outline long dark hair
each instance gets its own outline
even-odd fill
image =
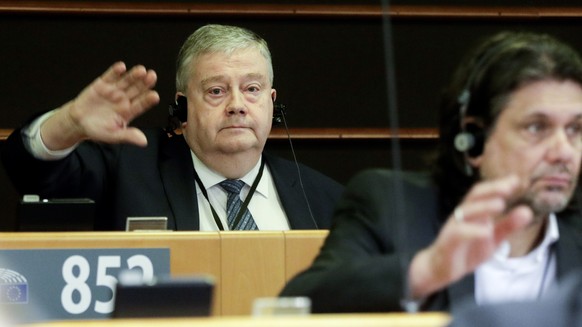
[[[566,44],[549,35],[524,32],[501,32],[482,41],[465,59],[457,69],[449,86],[444,91],[440,108],[440,119],[439,128],[440,136],[433,176],[441,191],[441,213],[445,218],[460,201],[474,183],[480,178],[478,171],[471,174],[466,173],[465,154],[455,149],[454,138],[461,131],[460,122],[461,118],[459,96],[465,91],[471,95],[467,104],[465,117],[469,116],[479,121],[485,141],[491,130],[513,91],[532,82],[549,79],[558,80],[571,80],[582,85],[582,62],[578,53]]]

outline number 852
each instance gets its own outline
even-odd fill
[[[90,273],[90,265],[88,261],[85,257],[78,255],[74,255],[67,258],[63,263],[62,272],[63,278],[66,284],[61,293],[61,302],[64,309],[71,314],[82,314],[88,310],[92,301],[92,294],[91,289],[87,283]],[[108,301],[103,301],[95,300],[94,309],[96,313],[107,314],[112,313],[115,296],[115,286],[117,283],[117,278],[106,273],[109,268],[121,268],[121,256],[98,256],[96,286],[103,286],[109,288],[113,295]],[[144,283],[153,280],[154,274],[152,262],[146,255],[133,255],[127,259],[127,269],[141,268]],[[73,297],[76,292],[78,295],[78,302]],[[75,268],[77,268],[78,274],[75,275]]]

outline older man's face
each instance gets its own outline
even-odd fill
[[[184,133],[189,144],[196,154],[203,158],[202,153],[210,154],[233,155],[250,153],[259,155],[262,151],[271,129],[275,91],[271,86],[267,61],[257,49],[250,48],[236,51],[231,55],[220,53],[211,53],[203,55],[190,64],[195,65],[194,73],[190,80],[187,93],[188,103],[188,118]]]

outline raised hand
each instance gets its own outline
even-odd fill
[[[467,274],[472,272],[482,263],[490,258],[503,240],[505,240],[513,233],[521,230],[533,220],[533,213],[529,207],[522,204],[509,209],[507,204],[511,201],[520,190],[520,182],[516,176],[510,176],[499,180],[481,182],[475,185],[447,221],[433,244],[420,252],[414,257],[409,270],[410,283],[412,294],[418,297],[423,297],[458,280]]]
[[[127,126],[131,121],[159,102],[159,94],[153,89],[157,79],[156,73],[140,65],[136,66],[127,71],[124,62],[117,62],[89,85],[74,99],[63,106],[41,126],[41,133],[43,141],[50,150],[58,150],[66,148],[86,139],[108,143],[129,143],[141,146],[147,145],[147,140],[143,132],[136,128]]]

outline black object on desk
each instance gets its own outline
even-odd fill
[[[95,203],[92,199],[82,198],[58,199],[40,199],[35,195],[25,195],[18,205],[17,212],[17,231],[90,231],[94,230],[95,209]]]
[[[150,284],[134,283],[125,283],[121,281],[117,284],[114,307],[112,318],[143,318],[166,317],[187,317],[210,316],[212,307],[214,284],[213,278],[200,276],[200,277],[169,279],[162,279]]]

